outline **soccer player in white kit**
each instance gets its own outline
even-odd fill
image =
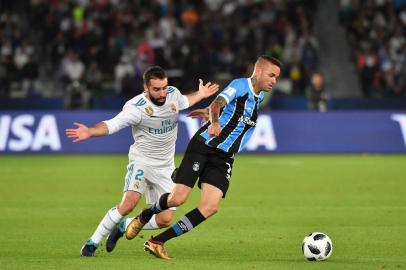
[[[137,96],[126,102],[121,112],[113,118],[99,123],[89,128],[81,123],[73,123],[78,127],[66,130],[66,136],[73,139],[73,142],[83,141],[93,137],[110,135],[126,127],[131,127],[134,141],[129,150],[129,162],[125,179],[123,195],[121,202],[109,210],[99,224],[95,232],[86,242],[80,251],[81,256],[93,256],[102,239],[112,232],[119,223],[123,228],[119,231],[124,232],[129,222],[119,222],[134,209],[143,194],[145,194],[147,204],[154,204],[162,194],[170,192],[174,185],[170,176],[175,169],[174,160],[175,144],[177,136],[177,128],[179,111],[187,108],[215,93],[220,87],[216,84],[199,82],[199,90],[189,95],[182,95],[178,89],[172,86],[168,86],[168,82],[166,72],[158,66],[153,66],[146,70],[143,76],[144,84],[144,93]],[[174,214],[174,209],[169,209],[156,215],[144,228],[149,229],[163,228],[171,225]],[[107,251],[111,252],[114,248],[116,241],[124,234],[122,233],[113,242],[113,246],[107,246]]]

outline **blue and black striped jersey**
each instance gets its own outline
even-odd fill
[[[226,99],[227,103],[220,113],[219,122],[222,130],[218,137],[209,137],[208,133],[209,121],[199,129],[198,134],[203,138],[206,145],[220,149],[226,152],[234,154],[242,150],[250,138],[255,127],[258,114],[259,103],[264,99],[264,93],[262,92],[258,95],[255,94],[250,78],[239,78],[232,81],[219,95],[220,96]]]

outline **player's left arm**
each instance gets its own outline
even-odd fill
[[[215,93],[219,90],[219,85],[214,83],[209,82],[205,84],[203,82],[200,78],[199,81],[199,86],[198,90],[190,94],[186,95],[186,99],[187,98],[189,103],[189,107],[193,106],[195,104],[203,99],[207,98]]]
[[[241,95],[237,90],[240,86],[240,80],[235,79],[221,92],[209,106],[209,116],[211,124],[208,129],[209,137],[217,136],[221,133],[222,129],[219,122],[220,114],[221,109],[233,100]]]

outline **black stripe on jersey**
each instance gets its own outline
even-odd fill
[[[225,141],[235,128],[238,126],[239,122],[239,118],[244,115],[245,105],[246,101],[248,100],[249,94],[244,95],[244,96],[237,98],[235,111],[234,112],[229,121],[223,128],[220,134],[209,142],[208,144],[213,147],[217,147],[220,144]]]
[[[210,120],[207,120],[204,124],[204,125],[199,128],[199,130],[194,134],[198,134],[200,135],[206,131],[210,125],[211,124]],[[220,118],[223,111],[223,108],[221,108],[220,113]]]
[[[244,129],[242,132],[239,136],[233,143],[229,149],[228,152],[230,153],[234,153],[234,154],[238,152],[241,142],[245,134],[251,127],[250,125],[246,124],[245,125]],[[253,112],[250,118],[250,120],[256,123],[257,118],[258,114],[257,112],[258,106],[258,101],[257,103],[258,98],[255,97],[255,107],[253,110]]]
[[[207,121],[204,125],[199,128],[199,130],[194,134],[200,134],[198,135],[202,134],[205,130],[207,130],[210,125],[210,121]]]

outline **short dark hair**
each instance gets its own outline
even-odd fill
[[[274,57],[267,55],[262,55],[258,58],[261,59],[265,60],[279,67],[280,69],[282,66],[282,65],[281,61]]]
[[[143,80],[144,84],[149,84],[150,80],[155,79],[163,79],[167,78],[167,75],[164,69],[163,69],[159,66],[152,66],[145,70],[145,71],[143,75]]]

